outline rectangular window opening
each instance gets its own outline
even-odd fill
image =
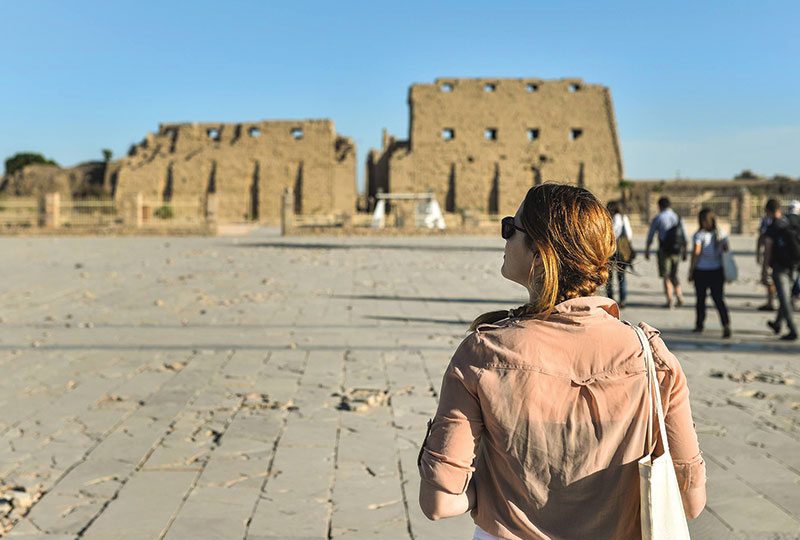
[[[572,92],[576,92],[580,90],[581,88],[581,86],[580,85],[576,83],[573,83],[569,85],[569,91]]]
[[[298,127],[291,129],[291,134],[294,139],[298,140],[303,138],[303,129]]]
[[[446,92],[451,92],[453,89],[453,84],[451,83],[443,83],[440,87],[441,91]]]
[[[207,132],[207,136],[211,139],[217,141],[221,140],[220,139],[220,131],[217,129],[208,129]]]
[[[537,84],[532,83],[528,83],[526,86],[526,91],[529,92],[536,92],[538,89],[539,88]]]
[[[487,83],[484,87],[484,91],[487,92],[493,92],[495,91],[497,87],[496,84],[492,83]]]
[[[529,141],[533,141],[539,138],[539,133],[540,133],[538,128],[530,128],[528,129],[527,130],[527,137]]]
[[[581,137],[583,133],[583,130],[578,128],[572,128],[570,131],[570,140],[575,140]]]
[[[441,133],[442,139],[446,140],[447,141],[454,139],[455,136],[454,129],[450,128],[444,128]]]
[[[251,137],[259,137],[261,133],[260,129],[256,127],[253,127],[249,128],[248,132]]]
[[[497,129],[495,128],[487,128],[484,133],[484,136],[486,140],[496,141],[497,139]]]

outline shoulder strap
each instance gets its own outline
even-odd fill
[[[666,431],[664,414],[661,399],[660,389],[655,369],[654,361],[651,348],[648,340],[642,328],[638,326],[633,325],[627,321],[623,321],[634,329],[641,344],[644,353],[647,375],[648,411],[647,444],[646,454],[650,454],[653,447],[653,405],[654,401],[659,424],[659,430],[662,443],[665,453],[669,453],[669,448]]]

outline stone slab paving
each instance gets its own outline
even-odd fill
[[[468,516],[430,523],[418,510],[416,458],[427,420],[435,409],[442,373],[470,321],[481,312],[519,305],[524,291],[499,277],[503,243],[499,238],[459,237],[375,238],[287,238],[258,234],[235,238],[0,238],[3,257],[0,309],[0,531],[12,539],[349,539],[471,539],[473,526]],[[723,342],[716,313],[710,306],[705,334],[694,335],[693,294],[686,293],[687,306],[665,311],[654,260],[637,264],[624,317],[657,325],[680,359],[689,379],[693,410],[709,473],[707,509],[690,525],[695,539],[800,539],[800,344],[777,342],[764,325],[770,315],[753,309],[764,301],[749,238],[733,238],[742,278],[727,289],[735,337]]]

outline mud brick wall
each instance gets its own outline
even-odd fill
[[[295,191],[295,211],[300,214],[350,213],[355,211],[356,190],[355,177],[355,145],[351,139],[337,135],[332,120],[304,120],[300,121],[267,121],[234,124],[208,123],[161,124],[157,133],[147,135],[144,141],[132,148],[131,154],[116,164],[108,178],[116,200],[121,200],[131,193],[142,192],[146,199],[159,201],[195,199],[204,204],[208,193],[216,193],[219,203],[218,219],[222,221],[254,220],[264,222],[274,222],[280,218],[281,197],[286,187]]]
[[[603,199],[617,196],[623,173],[615,119],[609,89],[601,85],[586,84],[580,79],[543,80],[535,79],[480,79],[438,79],[432,84],[414,84],[409,91],[409,141],[398,141],[393,137],[384,137],[383,150],[372,152],[368,174],[368,193],[372,194],[378,187],[393,192],[425,192],[432,188],[447,211],[466,209],[495,213],[513,213],[529,187],[545,181],[555,181],[585,186]]]

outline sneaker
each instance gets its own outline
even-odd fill
[[[794,341],[798,339],[798,335],[799,334],[791,332],[781,337],[780,340],[785,341]]]
[[[674,306],[672,302],[671,301],[667,301],[662,307],[670,310],[674,309]]]
[[[699,334],[703,332],[703,327],[697,326],[693,329],[693,333],[697,333]]]
[[[678,296],[676,302],[678,307],[680,307],[684,305],[684,301],[682,296]]]
[[[627,306],[627,302],[626,301],[622,301],[618,304],[619,308],[625,308]]]
[[[780,333],[780,325],[777,323],[773,321],[767,321],[767,325],[773,332],[776,335]]]
[[[765,304],[765,305],[760,306],[756,309],[759,311],[773,311],[777,310],[773,306],[769,304]]]
[[[731,331],[730,327],[727,326],[723,328],[723,333],[722,337],[725,338],[730,338],[731,336]]]

